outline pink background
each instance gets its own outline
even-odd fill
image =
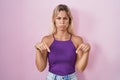
[[[120,31],[119,32],[120,26],[120,1],[118,0],[0,0],[0,80],[45,80],[45,78],[47,74],[48,66],[44,72],[40,73],[37,69],[35,65],[35,53],[34,44],[39,41],[43,36],[48,34],[51,23],[51,18],[52,12],[54,7],[60,3],[63,3],[68,5],[71,9],[72,13],[74,17],[75,29],[76,34],[82,36],[85,41],[90,43],[92,48],[90,54],[89,63],[86,69],[83,73],[78,73],[79,80],[120,80],[120,41],[120,35],[119,37]]]

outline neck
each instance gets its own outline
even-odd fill
[[[62,40],[63,41],[71,39],[70,38],[70,34],[66,31],[57,31],[55,34],[55,38],[58,40]]]
[[[60,36],[66,36],[70,34],[66,31],[58,31],[54,34]]]

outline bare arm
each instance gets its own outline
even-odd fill
[[[83,43],[82,39],[79,38],[78,40],[80,41],[77,41],[78,46],[79,45],[76,51],[77,55],[76,65],[75,65],[77,70],[81,72],[83,72],[85,69],[88,63],[89,52],[90,50],[90,45],[88,44]]]
[[[47,62],[47,53],[42,53],[38,50],[36,50],[36,58],[35,62],[36,60],[36,65],[37,69],[41,72],[46,68]]]
[[[82,51],[80,51],[77,55],[76,67],[78,71],[83,72],[85,69],[88,63],[89,52],[82,53]]]
[[[47,40],[45,39],[44,37],[41,42],[36,44],[35,46],[36,50],[36,61],[35,59],[37,69],[41,72],[46,68],[47,62],[47,52],[49,52],[50,51],[46,43],[47,42],[43,42]]]

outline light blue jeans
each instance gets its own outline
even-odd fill
[[[49,72],[47,76],[46,80],[77,80],[76,74],[74,73],[64,76],[57,75],[50,72]]]

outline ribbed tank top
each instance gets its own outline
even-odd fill
[[[55,74],[63,76],[66,75],[70,74],[75,72],[75,68],[76,56],[76,51],[75,53],[76,49],[71,39],[72,37],[72,35],[71,35],[69,40],[65,41],[60,41],[55,39],[54,34],[53,36],[54,40],[52,44],[50,46],[50,52],[48,54],[49,67],[49,71]]]

